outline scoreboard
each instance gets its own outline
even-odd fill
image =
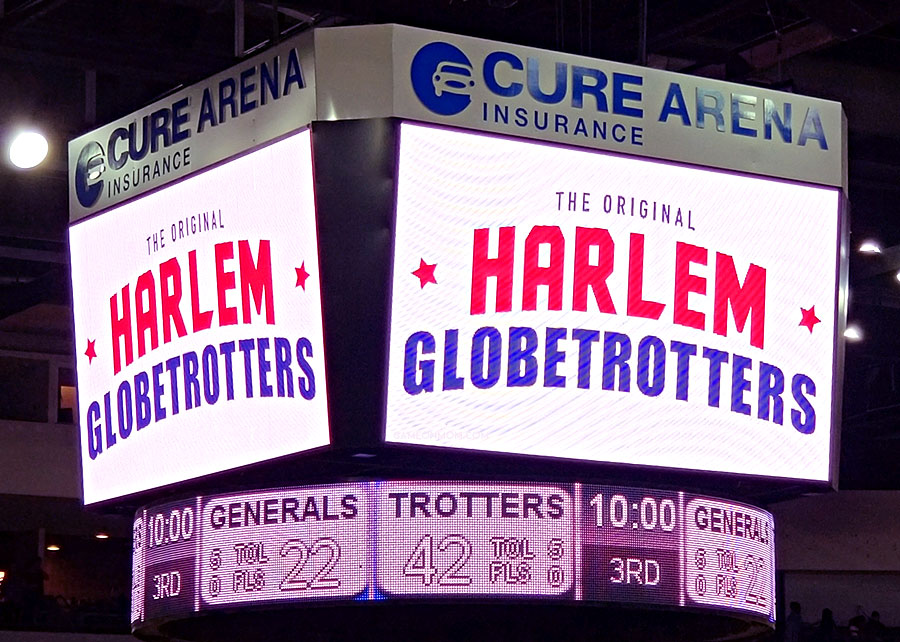
[[[685,492],[583,484],[409,480],[405,481],[369,481],[260,490],[224,495],[202,496],[141,508],[134,519],[132,626],[138,631],[151,622],[224,608],[309,602],[417,598],[488,600],[545,600],[657,605],[731,612],[774,623],[774,523],[770,513],[744,504]]]
[[[766,627],[775,623],[774,522],[766,510],[697,492],[729,475],[790,493],[836,485],[847,278],[846,122],[840,104],[770,90],[396,25],[338,27],[301,34],[70,142],[70,244],[84,502],[95,505],[140,507],[134,521],[131,627],[144,637],[181,618],[238,610],[322,604],[359,616],[361,602],[559,605],[597,604],[734,616]],[[356,458],[383,454],[394,464],[364,466]],[[186,637],[213,638],[211,618]],[[494,455],[521,457],[512,471]],[[469,80],[447,85],[450,67]],[[642,488],[649,474],[668,490]],[[680,617],[665,611],[666,628]]]

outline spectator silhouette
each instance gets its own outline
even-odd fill
[[[863,635],[862,639],[868,642],[884,642],[887,638],[887,629],[880,619],[880,613],[877,611],[872,611],[869,619],[864,626],[862,631]]]
[[[833,642],[839,639],[836,626],[831,609],[825,608],[822,612],[822,617],[815,627],[812,639],[815,642]]]
[[[801,642],[803,633],[803,624],[801,612],[801,607],[800,603],[796,601],[792,601],[789,606],[790,612],[786,619],[784,631],[784,642]]]
[[[24,627],[34,626],[37,622],[37,614],[44,596],[44,582],[46,575],[42,568],[42,559],[36,555],[24,561],[14,564],[10,570],[5,589],[6,598],[10,604],[14,623]]]
[[[859,639],[863,628],[867,621],[864,609],[861,605],[856,605],[856,615],[848,621],[849,629],[849,634],[852,639]]]

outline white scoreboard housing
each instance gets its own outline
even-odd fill
[[[845,243],[846,123],[839,103],[556,52],[394,25],[312,29],[69,142],[70,236],[84,502],[103,502],[325,445],[422,445],[835,484],[846,289]],[[334,124],[380,123],[399,137],[395,201],[388,204],[387,165],[344,168],[340,156],[383,160],[394,153],[394,139],[336,136],[330,175],[313,176],[312,139]],[[327,371],[345,374],[326,391],[326,344],[333,353]],[[371,421],[353,418],[360,407]]]

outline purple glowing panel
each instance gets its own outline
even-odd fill
[[[714,499],[695,497],[686,503],[684,550],[685,561],[684,588],[690,605],[700,605],[729,609],[742,609],[765,615],[772,611],[774,598],[774,527],[770,513],[750,507]]]
[[[142,508],[134,519],[132,622],[136,631],[151,623],[219,609],[310,602],[383,599],[524,600],[542,599],[713,610],[774,622],[774,524],[770,513],[744,504],[677,491],[567,483],[409,480],[360,482],[268,489],[188,499]]]
[[[212,606],[261,601],[353,597],[367,587],[367,548],[368,528],[366,484],[346,484],[206,498],[203,509],[203,545],[200,557],[200,594],[202,604]]]
[[[507,483],[405,482],[385,482],[377,484],[378,544],[378,588],[391,595],[420,595],[561,596],[574,587],[574,505],[570,492],[558,486]]]

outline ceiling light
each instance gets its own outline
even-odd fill
[[[60,546],[53,544],[46,546],[46,550],[55,552],[60,550]]]
[[[867,240],[862,243],[859,247],[858,252],[866,254],[880,254],[882,250],[879,244],[875,241],[871,240]]]
[[[104,532],[100,532],[96,533],[95,538],[98,539],[104,540],[109,538],[108,534]]]
[[[850,324],[852,325],[848,325],[844,332],[844,337],[849,341],[859,341],[863,338],[861,329],[855,324]]]
[[[49,148],[47,140],[43,135],[35,131],[23,131],[16,135],[10,145],[9,152],[9,158],[13,165],[22,169],[29,169],[38,165],[46,158]]]

